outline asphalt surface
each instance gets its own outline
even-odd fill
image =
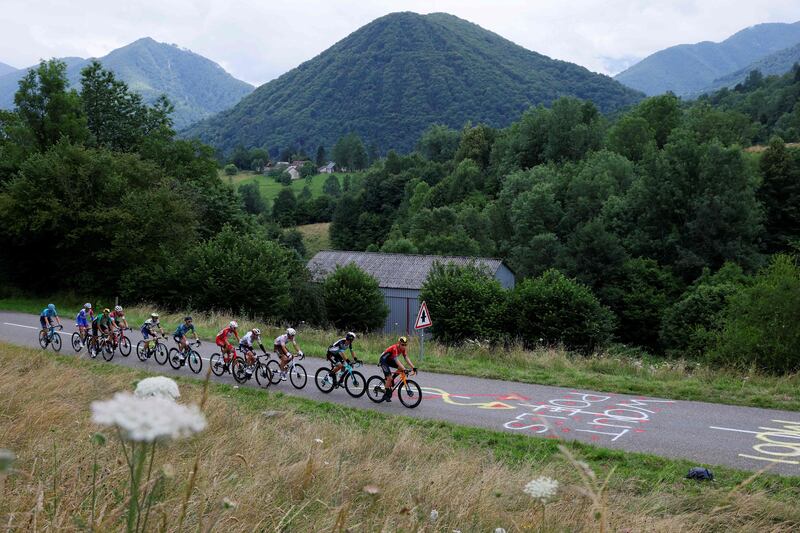
[[[770,471],[784,475],[800,476],[800,413],[688,401],[679,401],[528,384],[424,372],[424,363],[418,362],[421,372],[414,378],[423,389],[423,401],[414,409],[405,408],[395,397],[391,403],[374,404],[365,396],[353,399],[341,387],[326,395],[314,385],[314,373],[325,364],[322,358],[307,357],[301,363],[307,371],[308,379],[305,389],[297,390],[286,380],[268,388],[319,401],[326,401],[393,414],[444,421],[543,438],[575,440],[613,449],[654,454],[670,458],[685,459],[711,465],[724,465],[744,470],[757,471],[771,465]],[[29,347],[38,347],[38,316],[18,313],[0,312],[0,340]],[[110,364],[98,357],[96,363],[129,366],[168,376],[174,374],[193,375],[187,366],[178,371],[150,360],[143,362],[136,357],[135,346],[142,336],[135,330],[129,333],[134,348],[128,358],[116,353]],[[74,354],[70,341],[75,324],[65,319],[61,353],[65,355]],[[216,350],[214,343],[204,342],[198,351],[204,359],[203,377],[209,363],[208,359]],[[381,373],[377,366],[368,364],[358,369],[367,378]],[[236,384],[229,373],[221,377],[211,376],[214,381]],[[243,386],[257,386],[253,379]],[[167,338],[167,347],[174,346],[173,340]],[[78,356],[88,358],[85,348]],[[302,331],[298,339],[302,348]]]

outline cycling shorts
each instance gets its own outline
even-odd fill
[[[184,336],[178,336],[177,335],[173,336],[173,338],[176,343],[181,343],[183,340]]]
[[[142,327],[140,331],[144,339],[144,340],[148,340],[151,337],[155,337],[155,335],[151,332],[149,328],[145,327]]]
[[[225,350],[233,350],[233,345],[225,338],[216,337],[216,345]]]
[[[329,361],[335,365],[340,364],[344,362],[344,358],[342,354],[342,353],[335,351],[328,351],[327,353],[327,357]]]
[[[41,326],[44,330],[48,328],[48,323],[53,323],[52,319],[49,319],[43,316],[40,316],[40,322]]]
[[[76,320],[76,324],[78,327],[82,327],[87,328],[89,325],[87,319],[84,317],[78,317]]]
[[[387,377],[392,374],[392,369],[398,369],[396,358],[394,358],[388,355],[385,355],[380,358],[379,364],[383,372],[385,377]]]

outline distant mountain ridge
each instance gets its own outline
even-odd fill
[[[528,50],[474,24],[451,15],[440,13],[426,15],[404,12],[384,16],[357,30],[319,55],[276,79],[261,86],[231,109],[187,129],[182,135],[193,136],[224,150],[229,150],[240,143],[246,146],[264,146],[275,151],[293,145],[315,150],[318,144],[330,147],[343,135],[354,131],[383,151],[390,149],[409,150],[429,124],[442,123],[460,129],[466,121],[483,122],[493,126],[506,126],[532,105],[549,104],[560,96],[574,96],[593,101],[603,111],[616,110],[638,101],[644,96],[607,77],[570,63],[555,60]]]
[[[678,45],[662,50],[651,55],[617,75],[615,79],[628,86],[650,95],[660,94],[671,91],[680,96],[686,96],[704,91],[719,79],[745,68],[769,55],[791,47],[800,42],[800,21],[792,24],[776,23],[768,23],[756,25],[738,32],[720,43],[708,42]]]
[[[18,70],[18,69],[2,62],[0,62],[0,76],[14,72]]]
[[[111,70],[133,90],[141,94],[146,102],[152,102],[162,94],[166,94],[175,107],[174,119],[176,128],[180,129],[232,106],[253,90],[251,85],[235,78],[214,62],[196,53],[146,37],[111,52],[98,60],[107,68]],[[0,76],[0,108],[12,108],[14,95],[18,87],[18,81],[27,73],[25,69]],[[80,72],[91,60],[80,58],[61,58],[68,64],[67,75],[72,87],[80,88]]]
[[[743,82],[752,71],[758,71],[765,76],[772,75],[780,75],[784,74],[792,69],[794,65],[800,63],[800,42],[798,44],[789,48],[771,54],[755,62],[740,70],[717,79],[709,86],[704,89],[701,93],[710,93],[726,87],[731,88],[739,83]]]

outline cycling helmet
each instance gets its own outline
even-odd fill
[[[123,310],[122,306],[118,305],[116,307],[115,305],[115,310],[118,314],[119,313],[123,312]]]
[[[229,323],[229,327],[234,328],[234,329],[238,328],[238,323],[236,321],[232,321]]]
[[[287,336],[292,337],[296,335],[296,331],[295,329],[290,327],[291,328],[287,328],[286,333]]]
[[[154,312],[155,313],[151,313],[151,318],[156,319],[160,318],[159,317],[159,314]]]
[[[356,338],[356,334],[353,332],[347,332],[346,335],[346,339],[349,340],[353,340]]]
[[[55,310],[55,305],[51,303],[46,307],[50,310],[53,311]]]
[[[184,321],[187,322],[192,321],[192,316],[185,316]]]
[[[398,340],[399,344],[403,345],[407,345],[408,341],[408,338],[405,336],[401,336]]]
[[[92,308],[92,304],[87,302],[87,303],[84,304],[84,308],[86,309],[90,309]]]
[[[256,328],[255,327],[252,331],[253,334],[257,336],[260,336],[261,332],[260,329]]]
[[[110,309],[108,308],[104,308],[103,311],[104,314],[108,314],[110,313]]]

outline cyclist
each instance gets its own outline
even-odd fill
[[[56,324],[61,325],[60,318],[59,318],[54,304],[51,303],[41,312],[40,317],[40,323],[42,328],[41,332],[47,336],[47,330],[50,325],[52,327],[54,320]]]
[[[222,352],[224,365],[223,366],[223,370],[229,370],[230,359],[236,354],[233,346],[228,340],[230,335],[234,335],[238,343],[240,340],[238,334],[238,323],[235,321],[231,321],[227,327],[220,331],[216,337],[216,345],[219,346]]]
[[[302,357],[303,353],[300,349],[296,341],[296,329],[289,327],[285,333],[274,339],[274,350],[280,359],[281,379],[285,381],[287,379],[286,368],[292,356],[286,347],[288,342],[292,343],[299,356]]]
[[[398,369],[399,373],[405,371],[403,364],[399,361],[398,356],[402,355],[405,360],[410,367],[412,372],[416,374],[416,369],[407,354],[407,348],[408,340],[406,336],[400,336],[397,343],[387,348],[380,357],[379,364],[384,373],[386,390],[384,396],[384,401],[391,402],[393,382],[392,368]]]
[[[86,302],[76,317],[76,325],[78,328],[82,346],[86,346],[86,338],[89,326],[89,321],[94,319],[94,315],[91,303]]]
[[[191,332],[198,346],[201,345],[193,323],[193,320],[191,316],[186,316],[183,323],[179,325],[173,334],[173,338],[179,345],[180,351],[185,352],[188,348],[188,344],[187,333]]]
[[[140,330],[144,340],[144,347],[146,352],[149,352],[150,346],[153,341],[157,336],[155,331],[157,328],[161,335],[165,336],[164,330],[161,326],[158,313],[153,312],[147,320],[143,324]]]
[[[331,365],[335,376],[343,367],[346,360],[349,365],[350,361],[344,353],[348,350],[355,361],[358,361],[353,350],[352,344],[356,337],[356,334],[352,332],[347,332],[344,338],[338,340],[328,348],[326,356]]]
[[[266,351],[261,340],[261,331],[257,328],[253,328],[252,330],[247,332],[239,341],[239,348],[244,352],[248,366],[255,364],[254,343],[258,343],[258,345],[264,354],[266,355]]]
[[[123,310],[122,306],[116,305],[113,311],[109,315],[112,320],[115,327],[116,328],[113,332],[113,340],[116,344],[117,338],[117,331],[127,329],[129,326]]]

